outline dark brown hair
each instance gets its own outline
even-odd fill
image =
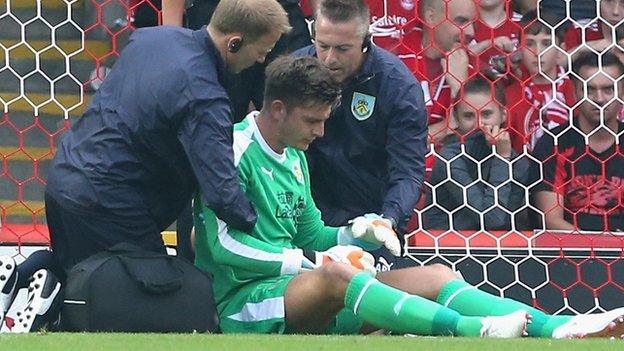
[[[317,7],[315,13],[316,19],[320,16],[324,17],[332,23],[344,23],[356,19],[362,23],[361,30],[363,36],[367,35],[369,30],[369,25],[370,11],[365,1],[363,0],[321,0],[320,4]]]
[[[333,108],[338,105],[341,95],[340,84],[332,78],[330,70],[322,65],[316,58],[310,57],[303,57],[281,56],[276,59],[267,66],[265,73],[266,77],[264,95],[264,102],[267,106],[271,101],[278,100],[283,101],[287,109],[298,107],[308,107],[316,105],[331,105]]]

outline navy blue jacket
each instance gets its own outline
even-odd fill
[[[324,137],[313,142],[307,153],[311,168],[311,181],[314,198],[323,215],[323,219],[330,225],[343,225],[350,219],[366,213],[375,212],[394,219],[402,231],[419,197],[425,169],[424,158],[426,153],[427,121],[425,104],[421,86],[407,68],[396,56],[381,48],[371,45],[360,71],[344,83],[341,104],[332,114],[326,124]],[[314,45],[295,51],[296,56],[316,56]]]
[[[197,31],[165,26],[136,30],[85,113],[63,137],[50,169],[46,191],[64,207],[80,213],[99,214],[122,220],[133,220],[140,226],[142,221],[152,221],[162,230],[171,224],[199,187],[203,200],[228,224],[243,230],[252,229],[257,216],[239,185],[237,172],[233,162],[231,113],[228,98],[221,82],[225,69],[224,64],[205,27]]]

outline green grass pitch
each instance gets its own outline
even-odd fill
[[[177,350],[270,351],[298,351],[302,350],[343,351],[398,351],[402,350],[417,351],[433,350],[438,351],[486,351],[491,350],[514,351],[519,350],[542,351],[551,350],[580,351],[615,350],[624,348],[624,342],[620,340],[594,339],[578,340],[558,340],[529,338],[508,340],[442,337],[365,336],[246,335],[170,334],[135,334],[77,333],[33,333],[21,335],[10,334],[0,335],[0,350],[34,350],[38,351],[75,350],[121,350],[140,351]]]

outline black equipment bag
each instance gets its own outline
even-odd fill
[[[173,256],[146,251],[131,244],[121,243],[105,251],[92,256],[73,267],[69,273],[65,287],[65,295],[61,315],[61,329],[67,331],[139,332],[217,332],[218,322],[214,301],[210,277],[183,259]]]

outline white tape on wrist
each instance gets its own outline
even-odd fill
[[[300,249],[292,249],[284,248],[282,253],[283,255],[283,259],[280,273],[283,275],[289,275],[287,274],[294,275],[299,274],[304,256],[303,255],[303,251]]]
[[[349,226],[343,226],[338,228],[337,237],[337,244],[340,245],[349,245],[353,244],[354,239],[348,227]]]

